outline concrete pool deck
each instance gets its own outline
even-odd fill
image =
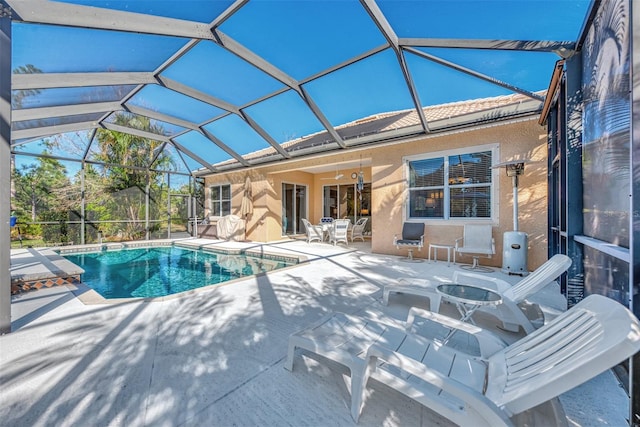
[[[265,245],[231,242],[226,244],[229,249],[251,247],[264,251],[307,257],[307,261],[299,266],[239,280],[228,286],[215,286],[166,301],[86,305],[66,286],[45,288],[12,297],[12,333],[0,337],[0,417],[3,426],[61,426],[84,425],[119,426],[288,426],[354,426],[349,414],[349,397],[343,372],[332,365],[298,354],[291,373],[283,369],[289,335],[329,312],[363,313],[392,321],[404,319],[408,310],[401,297],[392,298],[388,307],[381,304],[383,286],[401,277],[434,277],[446,281],[459,266],[438,262],[406,263],[396,256],[371,254],[367,243],[356,242],[348,247],[289,240]],[[628,398],[609,370],[589,382],[561,396],[570,426],[628,426]],[[368,387],[371,392],[358,426],[445,426],[452,425],[428,409],[382,385],[374,383]],[[556,286],[550,285],[534,297],[550,316],[563,309],[564,301]],[[219,245],[223,243],[194,238],[192,245]],[[505,339],[516,340],[519,335],[500,332]],[[515,283],[520,278],[490,273]]]

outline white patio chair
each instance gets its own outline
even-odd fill
[[[572,262],[567,255],[557,254],[544,263],[533,272],[513,286],[501,279],[471,272],[455,271],[452,279],[452,283],[471,285],[490,289],[502,294],[502,303],[494,306],[480,307],[479,311],[489,312],[501,321],[503,329],[516,332],[522,327],[527,334],[533,332],[535,328],[531,321],[519,306],[530,296],[539,291],[567,271]],[[401,278],[396,285],[385,286],[383,293],[383,302],[387,306],[390,293],[402,293],[429,298],[430,310],[438,313],[442,298],[447,298],[436,291],[436,286],[441,283],[430,281],[426,279]]]
[[[361,239],[363,242],[365,241],[364,236],[364,229],[368,220],[368,218],[359,218],[354,225],[351,230],[351,240],[352,242],[357,238]]]
[[[324,234],[323,235],[323,240],[326,239],[328,240],[330,236],[330,231],[331,227],[333,227],[334,218],[332,217],[321,217],[319,223],[319,224],[322,228]]]
[[[557,420],[552,425],[566,424],[566,417],[557,396],[585,382],[630,357],[640,350],[640,322],[627,308],[615,301],[600,295],[591,295],[535,332],[507,346],[494,335],[480,328],[422,309],[412,308],[407,319],[407,330],[411,330],[413,318],[422,317],[465,332],[477,338],[480,350],[480,357],[443,345],[437,341],[381,323],[338,313],[327,317],[306,329],[291,335],[285,367],[291,371],[296,348],[301,348],[342,364],[351,370],[351,416],[357,421],[364,403],[367,380],[372,378],[402,393],[461,426],[513,426],[524,412],[542,404],[551,406],[543,411]]]
[[[324,236],[322,228],[318,226],[311,224],[308,220],[303,218],[302,221],[305,227],[307,239],[307,244],[317,240],[322,242],[324,240]]]
[[[334,244],[334,246],[339,242],[343,242],[348,245],[348,232],[350,223],[350,219],[337,219],[333,222],[333,226],[329,230],[329,242]]]
[[[470,266],[461,266],[461,268],[465,268],[473,270],[491,272],[491,269],[479,265],[479,257],[484,256],[488,258],[495,254],[495,241],[492,236],[492,229],[491,225],[477,224],[465,224],[463,232],[463,237],[456,239],[455,244],[455,251],[459,254],[472,255],[473,261]]]

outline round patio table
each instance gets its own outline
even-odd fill
[[[437,286],[436,290],[444,298],[453,302],[461,315],[460,321],[476,324],[472,318],[473,313],[482,306],[495,305],[502,303],[502,298],[500,294],[489,289],[469,285],[457,284],[442,284]],[[453,328],[445,339],[445,343],[458,330]]]

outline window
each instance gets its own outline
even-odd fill
[[[224,185],[215,185],[210,187],[211,207],[211,216],[223,216],[231,214],[231,186],[228,184]]]
[[[457,154],[430,157],[422,156],[407,160],[409,189],[408,206],[407,212],[410,219],[422,219],[426,218],[443,219],[472,218],[491,218],[492,212],[492,166],[493,150],[476,152],[461,152]]]
[[[363,182],[361,190],[359,191],[356,183],[352,184],[328,185],[323,187],[323,216],[335,218],[349,218],[354,224],[359,218],[370,216],[371,198],[371,184]]]

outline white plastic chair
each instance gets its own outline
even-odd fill
[[[363,242],[365,241],[364,236],[364,229],[368,220],[368,218],[361,218],[357,220],[357,221],[354,225],[351,230],[351,240],[352,242],[357,238],[361,239]]]
[[[480,271],[493,271],[485,267],[479,266],[479,256],[485,256],[488,258],[495,254],[495,241],[492,236],[492,229],[491,225],[477,224],[465,224],[462,237],[455,240],[455,251],[459,254],[472,255],[473,261],[470,266],[462,266],[460,267]]]
[[[403,225],[402,234],[399,239],[398,235],[394,235],[394,244],[398,250],[401,247],[409,247],[407,260],[413,260],[413,248],[417,248],[419,252],[424,245],[424,231],[425,227],[424,223],[405,222]]]
[[[333,226],[329,230],[329,242],[334,244],[334,246],[339,242],[343,242],[348,245],[348,232],[350,223],[350,219],[337,219],[333,222]]]
[[[337,312],[323,317],[316,322],[290,336],[287,357],[284,368],[292,372],[296,349],[302,349],[322,356],[345,366],[350,370],[352,398],[351,407],[353,420],[358,420],[362,394],[365,366],[365,355],[370,346],[376,342],[382,343],[386,346],[411,357],[420,354],[426,354],[429,348],[435,348],[434,343],[427,338],[407,332],[411,327],[408,320],[404,328],[360,317]],[[469,324],[458,322],[455,327],[477,337],[484,336],[479,342],[480,353],[487,357],[504,347],[504,342],[491,333]],[[435,313],[436,318],[442,318],[443,325],[455,320]],[[483,382],[478,376],[474,381]],[[377,378],[378,373],[374,373],[373,377]],[[471,370],[466,373],[472,374]]]
[[[471,272],[455,271],[452,279],[452,283],[471,285],[493,290],[501,294],[503,303],[493,306],[482,307],[478,310],[491,313],[501,321],[503,329],[516,332],[522,327],[527,334],[534,331],[535,327],[519,306],[528,297],[539,291],[567,271],[571,264],[571,260],[567,255],[557,254],[551,258],[526,277],[513,286],[501,279]],[[426,279],[401,278],[396,285],[385,286],[383,293],[383,303],[388,305],[389,293],[402,293],[429,298],[431,312],[438,312],[442,298],[447,298],[436,291],[437,282],[432,282]]]
[[[306,329],[291,335],[285,368],[292,370],[296,348],[301,348],[342,364],[351,370],[351,416],[357,421],[364,403],[367,382],[370,377],[404,394],[461,426],[513,426],[518,414],[549,401],[558,424],[566,423],[566,417],[556,397],[620,363],[640,350],[640,322],[627,308],[615,301],[600,295],[590,295],[572,308],[531,334],[506,347],[495,335],[475,326],[435,313],[416,308],[411,308],[406,327],[410,331],[415,317],[422,317],[465,332],[477,338],[480,350],[480,357],[443,345],[437,341],[378,322],[337,313],[327,317]]]
[[[307,244],[317,240],[322,242],[324,240],[324,236],[322,228],[318,226],[311,224],[308,220],[303,218],[302,221],[305,227],[307,239]]]

